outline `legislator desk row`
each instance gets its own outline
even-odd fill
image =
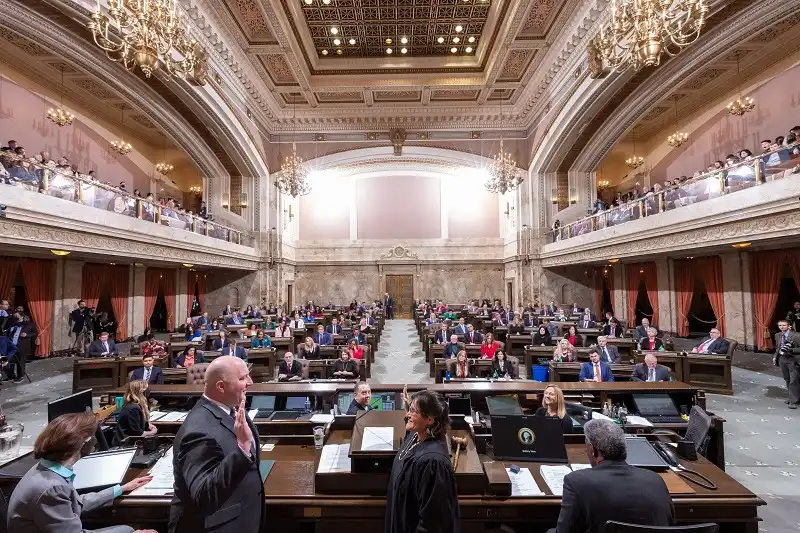
[[[325,448],[317,451],[311,443],[303,444],[291,435],[262,438],[261,460],[266,462],[264,488],[268,531],[308,533],[312,531],[342,533],[354,531],[382,531],[385,513],[388,467],[405,431],[401,412],[371,412],[365,417],[336,417],[325,426]],[[454,425],[448,436],[466,438],[466,448],[460,451],[455,471],[462,530],[480,532],[495,530],[502,524],[523,527],[525,531],[541,532],[557,523],[562,498],[551,489],[541,473],[545,463],[494,459],[494,444],[483,445],[473,426]],[[758,507],[766,503],[704,457],[700,456],[694,461],[679,459],[679,465],[703,474],[716,485],[714,490],[689,482],[672,471],[660,470],[674,503],[677,522],[682,525],[706,522],[719,523],[722,533],[758,533]],[[84,513],[81,517],[84,527],[93,528],[122,524],[165,531],[172,494],[159,495],[125,495],[115,500],[112,506]],[[393,447],[367,468],[361,443],[365,433],[362,424],[371,419],[381,427],[393,427]],[[537,495],[516,495],[506,469],[513,464],[530,471],[541,493]],[[21,476],[36,461],[29,455],[0,468],[0,486],[7,495]],[[565,439],[567,464],[587,466],[588,461],[581,435],[570,435]],[[322,454],[344,445],[351,460],[322,463]],[[130,468],[125,480],[145,474],[145,469]]]

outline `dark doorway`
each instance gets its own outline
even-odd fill
[[[688,319],[689,323],[689,338],[700,338],[708,336],[710,329],[717,326],[717,318],[712,308],[706,291],[704,282],[699,278],[695,278],[695,287],[690,307]]]
[[[105,331],[109,333],[112,339],[116,340],[117,323],[107,286],[102,290],[97,306],[95,316],[95,326],[94,331],[96,337],[100,332]]]
[[[797,287],[787,265],[785,265],[783,276],[780,283],[777,302],[770,324],[770,330],[772,337],[778,331],[777,326],[777,321],[786,319],[788,312],[793,309],[794,302],[800,301],[800,288]]]
[[[611,311],[613,315],[613,303],[610,290],[609,289],[607,276],[604,275],[603,280],[602,299],[601,310],[601,314],[598,320],[600,320],[604,317],[606,312]]]
[[[647,318],[651,323],[652,321],[653,309],[648,297],[645,283],[643,279],[641,279],[639,285],[637,296],[635,316],[637,325],[641,324],[642,318]]]
[[[196,279],[191,282],[191,286],[189,288],[189,297],[192,303],[191,307],[190,316],[192,317],[201,315],[203,311],[200,306],[199,293],[199,286]]]
[[[392,275],[386,274],[386,290],[392,298],[394,302],[394,314],[395,318],[412,318],[413,312],[413,275]]]
[[[153,331],[163,332],[167,332],[167,309],[162,287],[159,288],[159,291],[153,312],[150,318],[150,326]]]

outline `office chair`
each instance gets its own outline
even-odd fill
[[[717,533],[720,527],[714,523],[707,523],[679,526],[652,526],[633,524],[615,521],[606,521],[604,533]]]
[[[712,417],[700,407],[696,405],[691,408],[689,423],[687,429],[685,438],[693,442],[695,448],[698,454],[705,456],[710,439],[709,433],[713,423]],[[655,435],[663,435],[671,437],[673,441],[681,439],[680,435],[671,430],[659,429],[652,432]]]

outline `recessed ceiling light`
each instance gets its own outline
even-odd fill
[[[453,53],[456,53],[458,49],[456,47],[452,47],[450,51]]]
[[[619,262],[619,258],[614,258],[616,259],[609,259],[609,263],[615,263]]]
[[[330,30],[330,33],[334,35],[337,35],[339,31],[338,28],[334,27],[333,26]]]
[[[470,43],[474,43],[475,42],[475,38],[474,36],[470,36],[468,39],[469,44]]]
[[[444,42],[444,38],[443,37],[439,37],[437,40],[437,42],[441,44],[442,43]]]
[[[407,37],[402,37],[401,40],[401,44],[407,44],[408,42],[408,41]]]
[[[328,50],[323,50],[321,51],[322,55],[328,55],[329,51],[328,53]]]
[[[402,54],[406,54],[407,52],[407,48],[402,48],[401,51]]]
[[[387,38],[386,40],[385,38],[385,43],[388,45],[392,44],[392,40],[391,38]]]
[[[341,55],[343,54],[342,49],[337,49],[336,53],[338,54],[336,55]]]
[[[328,5],[331,3],[331,0],[323,0],[323,4]]]
[[[313,2],[313,0],[304,0],[304,1],[306,5],[311,5]]]
[[[392,54],[393,52],[392,48],[387,48],[386,51],[387,54]]]
[[[455,28],[455,31],[458,33],[462,31],[463,31],[463,27],[461,25],[457,25]]]
[[[356,44],[356,40],[352,38],[349,40],[349,44],[351,45],[355,45]]]
[[[335,44],[333,45],[339,46],[341,44],[341,40],[337,38],[338,39],[334,39],[333,43]]]
[[[456,44],[460,42],[460,38],[459,37],[455,37],[454,39],[453,37],[453,43],[457,43]]]
[[[468,46],[468,47],[465,48],[465,52],[467,53],[471,53],[473,50],[473,48]]]
[[[60,250],[51,250],[51,253],[58,256],[65,256],[70,254],[71,253],[70,251]]]

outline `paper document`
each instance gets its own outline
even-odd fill
[[[351,472],[351,461],[349,455],[350,444],[333,445],[327,445],[323,446],[317,472],[322,473]]]
[[[612,421],[613,420],[609,417],[597,411],[592,411],[592,419],[596,419]]]
[[[173,456],[173,449],[171,446],[151,469],[149,473],[153,478],[149,483],[131,492],[131,496],[165,496],[173,493],[174,489]]]
[[[153,411],[151,412],[150,413],[150,422],[158,421],[159,419],[163,418],[166,414],[165,412],[157,411]]]
[[[474,425],[475,424],[474,420],[472,416],[465,416],[465,422],[470,425]]]
[[[174,422],[183,421],[186,417],[188,413],[184,412],[174,411],[172,412],[168,412],[159,420],[162,422]]]
[[[569,466],[563,465],[559,465],[555,466],[551,465],[542,465],[540,468],[540,473],[548,486],[552,494],[558,496],[563,496],[563,489],[564,477],[572,471]]]
[[[327,424],[333,421],[334,416],[330,414],[319,413],[315,413],[310,419],[311,423],[318,424]]]
[[[275,443],[266,443],[261,445],[261,451],[269,452],[273,451],[275,447]]]
[[[635,415],[627,415],[627,423],[633,425],[649,427],[653,427],[653,425],[650,421],[643,417]]]
[[[571,464],[571,469],[574,471],[590,468],[591,468],[591,464]]]
[[[512,485],[512,496],[534,496],[543,495],[532,475],[528,468],[521,468],[518,474],[513,472],[507,467],[506,470]]]
[[[254,420],[258,412],[258,409],[249,409],[247,413],[248,417],[251,421]]]
[[[361,450],[364,451],[393,451],[393,427],[365,427],[364,429]]]

